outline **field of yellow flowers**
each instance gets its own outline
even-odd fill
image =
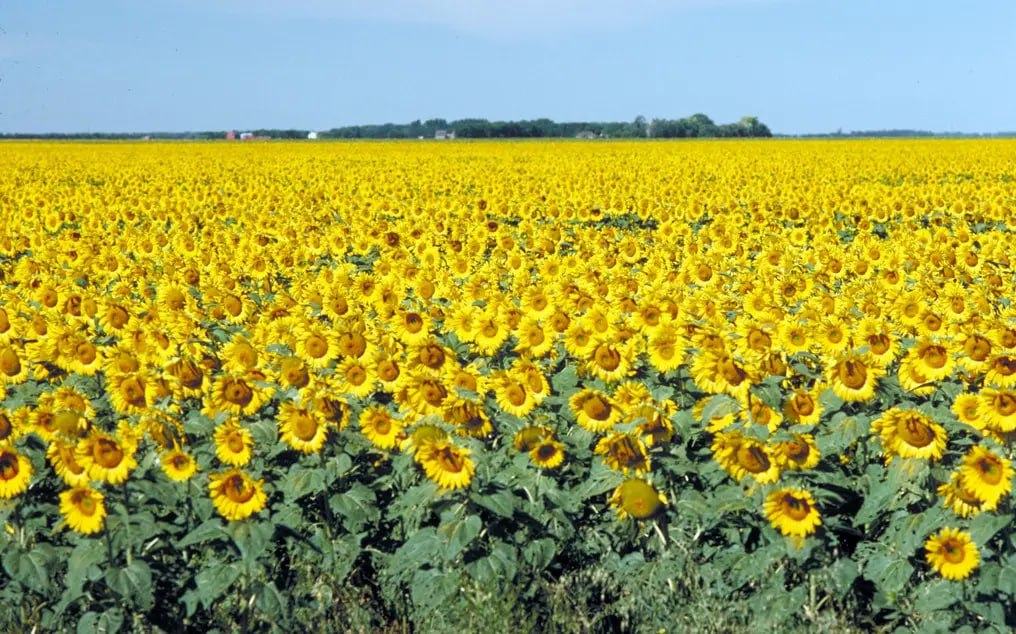
[[[1016,534],[1012,533],[1012,439],[1016,424],[1016,142],[1006,140],[882,141],[403,143],[4,143],[0,155],[0,617],[4,629],[137,631],[155,629],[506,631],[933,629],[979,631],[1016,627]]]

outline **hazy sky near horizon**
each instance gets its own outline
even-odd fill
[[[362,123],[407,122],[415,119],[480,117],[495,120],[547,117],[560,121],[631,121],[634,117],[675,118],[702,111],[721,123],[755,114],[777,134],[899,128],[970,132],[1016,131],[1016,0],[503,0],[168,0],[136,1],[6,0],[0,3],[0,132],[171,131],[265,128],[325,129]]]

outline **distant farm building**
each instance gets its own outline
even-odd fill
[[[317,140],[319,137],[318,132],[314,131],[312,131],[308,133],[307,138],[309,140]]]
[[[226,140],[236,140],[237,136],[235,131],[234,130],[230,130],[226,132],[225,137]]]
[[[587,131],[582,131],[576,134],[574,138],[581,139],[594,139],[599,137],[595,132],[586,130]]]
[[[442,130],[436,130],[434,138],[443,140],[456,138],[454,130]]]

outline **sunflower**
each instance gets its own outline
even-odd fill
[[[243,373],[252,368],[258,367],[260,356],[258,349],[244,336],[237,334],[223,347],[220,354],[223,369],[229,372]]]
[[[776,489],[768,495],[763,507],[766,516],[774,528],[778,529],[783,535],[798,539],[803,538],[814,533],[821,524],[821,518],[812,495],[808,491],[791,488]]]
[[[497,351],[508,338],[512,331],[503,316],[499,315],[497,311],[488,309],[479,316],[476,322],[476,326],[471,344],[478,354],[489,356],[494,356]]]
[[[255,370],[249,370],[243,374],[222,374],[216,378],[213,384],[209,400],[206,400],[206,406],[203,411],[208,416],[213,417],[220,412],[226,412],[235,416],[249,416],[258,411],[264,403],[267,395],[266,390],[256,384],[257,380],[266,378]]]
[[[538,425],[529,425],[516,432],[513,438],[513,445],[518,451],[529,452],[544,440],[549,438],[553,438],[554,433],[552,429],[546,426]]]
[[[87,485],[80,485],[60,493],[60,510],[66,523],[75,531],[86,535],[95,533],[102,529],[106,512],[103,494]]]
[[[872,430],[880,435],[887,464],[895,457],[927,459],[933,461],[940,459],[946,447],[947,437],[945,429],[928,417],[918,411],[894,408],[883,413],[881,417],[872,423]]]
[[[445,407],[443,414],[445,420],[456,427],[456,433],[476,438],[485,438],[491,435],[494,430],[493,426],[481,403],[460,399],[456,399]]]
[[[361,431],[374,446],[387,450],[394,449],[398,443],[403,429],[401,421],[394,419],[388,410],[381,406],[372,406],[363,410],[359,416],[359,423]]]
[[[652,401],[648,403],[631,409],[628,415],[630,420],[635,421],[642,420],[636,426],[636,430],[648,447],[652,447],[670,442],[674,434],[674,429],[670,418],[677,410],[675,403],[669,399],[662,401]]]
[[[978,430],[984,429],[984,422],[980,413],[981,401],[978,395],[967,392],[964,392],[956,396],[952,405],[951,410],[956,416],[959,421]]]
[[[556,340],[556,335],[549,326],[545,326],[534,318],[528,316],[523,318],[515,332],[518,342],[514,350],[522,356],[533,358],[545,357],[551,350]]]
[[[339,380],[339,388],[342,393],[361,398],[369,396],[374,390],[374,379],[368,366],[361,359],[349,357],[343,360],[335,369],[335,375]]]
[[[135,456],[137,446],[133,438],[118,438],[93,429],[89,436],[79,441],[75,456],[78,464],[87,471],[89,478],[94,481],[107,482],[111,484],[121,484],[127,480],[131,471],[138,466]]]
[[[659,372],[664,373],[674,371],[684,364],[686,350],[688,343],[675,327],[670,325],[663,325],[651,334],[646,343],[646,350],[650,364]]]
[[[46,455],[52,467],[68,486],[74,487],[89,484],[88,471],[76,461],[76,443],[55,438],[50,441],[46,451]]]
[[[495,399],[499,408],[503,411],[519,418],[524,418],[537,406],[538,402],[532,391],[528,387],[526,382],[507,372],[499,372],[493,375]]]
[[[419,415],[440,414],[449,396],[448,389],[440,377],[434,377],[424,374],[408,376],[404,387],[397,396],[397,401],[402,405],[407,406]]]
[[[764,484],[776,482],[781,472],[778,461],[770,448],[758,441],[744,436],[739,431],[716,433],[711,448],[715,459],[734,480],[740,481],[746,476],[752,477],[757,483]]]
[[[810,392],[802,390],[795,390],[787,400],[783,408],[783,416],[789,421],[795,424],[809,425],[813,425],[819,422],[823,408],[818,398]],[[815,389],[816,394],[821,390]]]
[[[424,423],[425,424],[417,424],[407,436],[406,434],[399,444],[401,450],[413,456],[416,462],[420,463],[423,449],[433,443],[444,442],[448,441],[448,434],[441,428],[436,425]]]
[[[949,482],[939,486],[937,490],[938,495],[943,498],[943,505],[951,510],[957,515],[963,518],[975,516],[983,510],[981,500],[972,492],[964,488],[960,481],[961,472],[953,472]]]
[[[1012,480],[1014,471],[1009,460],[994,453],[984,447],[974,445],[962,459],[962,465],[959,472],[959,484],[964,490],[973,494],[980,502],[984,510],[994,510],[997,506],[1002,497],[1009,494],[1012,488]]]
[[[667,503],[666,497],[647,481],[639,478],[632,478],[625,481],[615,488],[608,501],[615,509],[620,519],[634,518],[640,520],[649,519],[660,513]]]
[[[287,357],[282,358],[279,362],[278,371],[278,375],[281,385],[298,389],[302,389],[310,384],[312,380],[307,363],[297,357]]]
[[[622,433],[614,433],[599,440],[595,448],[594,453],[603,457],[604,463],[610,468],[628,475],[630,469],[637,475],[645,474],[650,470],[651,462],[647,449],[644,443],[639,437]]]
[[[1001,389],[1009,389],[1016,388],[1016,356],[999,354],[992,357],[989,363],[985,376],[985,382]]]
[[[578,424],[585,429],[597,433],[606,431],[612,428],[621,418],[621,411],[613,405],[612,401],[607,395],[589,388],[585,388],[572,395],[569,401],[569,406],[575,417]]]
[[[803,470],[810,469],[816,466],[821,458],[821,454],[812,435],[808,434],[793,434],[793,440],[779,442],[774,445],[774,453],[781,468],[795,470]]]
[[[694,382],[704,391],[711,394],[728,394],[741,400],[746,399],[748,391],[753,382],[753,378],[746,366],[734,358],[724,349],[709,349],[700,351],[693,359],[690,371]]]
[[[835,394],[845,401],[852,402],[864,402],[869,401],[873,398],[876,385],[878,380],[884,373],[883,369],[865,356],[851,353],[839,357],[836,362],[829,365],[827,371],[827,378],[830,385]]]
[[[533,463],[539,467],[546,469],[554,469],[558,467],[563,463],[565,457],[564,444],[550,437],[545,437],[534,445],[529,454]]]
[[[431,325],[429,316],[422,313],[411,311],[397,312],[397,317],[393,325],[393,329],[396,335],[401,341],[407,345],[412,345],[421,343],[427,340],[431,335]]]
[[[31,461],[11,448],[1,448],[0,453],[0,498],[9,499],[26,491],[29,485],[33,472]]]
[[[422,465],[427,476],[441,487],[447,489],[455,489],[468,487],[475,472],[475,466],[473,462],[468,456],[468,449],[458,447],[446,441],[435,441],[426,444],[419,449],[418,460]]]
[[[981,389],[980,396],[981,406],[980,411],[986,426],[998,432],[1006,433],[1016,430],[1016,390],[986,388]]]
[[[308,321],[301,324],[295,335],[295,348],[294,352],[297,357],[316,367],[327,367],[333,359],[338,356],[338,346],[334,335],[327,329],[324,323],[312,321]]]
[[[222,473],[209,475],[209,489],[213,504],[219,513],[230,521],[242,520],[262,510],[265,506],[267,497],[263,489],[263,480],[254,480],[244,472],[234,468]]]
[[[918,341],[907,353],[902,363],[911,364],[918,370],[919,374],[925,378],[925,382],[939,381],[949,376],[955,366],[955,361],[954,357],[948,348],[940,343],[925,338]]]
[[[632,339],[622,344],[599,336],[596,343],[582,365],[584,372],[607,383],[620,381],[635,373],[633,365],[637,353]]]
[[[195,458],[177,446],[172,449],[164,452],[160,456],[160,464],[165,474],[173,481],[185,481],[191,478],[199,469]]]
[[[25,356],[25,351],[12,344],[4,344],[0,343],[0,383],[7,385],[21,383],[28,379],[31,369],[29,361]]]
[[[15,440],[21,436],[25,431],[22,425],[18,423],[16,418],[13,413],[8,410],[0,408],[0,447],[8,446]],[[0,388],[0,394],[2,394],[2,388]]]
[[[937,533],[930,536],[925,544],[926,560],[931,567],[943,577],[949,580],[958,581],[966,578],[979,566],[979,553],[976,545],[972,540],[969,532],[949,528],[945,528]]]
[[[216,455],[220,461],[235,467],[246,465],[252,457],[253,438],[249,430],[243,427],[234,419],[229,419],[218,426],[213,435],[216,451]]]
[[[280,437],[289,446],[306,454],[315,453],[321,450],[327,436],[327,427],[325,421],[318,411],[310,407],[301,407],[291,402],[284,402],[280,407],[277,415]]]
[[[402,370],[398,358],[389,354],[378,352],[375,356],[374,365],[372,369],[372,373],[384,389],[391,391],[396,390],[399,386],[402,375]]]

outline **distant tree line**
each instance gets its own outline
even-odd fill
[[[640,116],[629,122],[556,122],[547,118],[513,121],[491,121],[479,118],[470,118],[449,121],[445,119],[416,120],[407,124],[360,125],[335,128],[321,133],[321,138],[434,138],[440,131],[453,132],[457,138],[536,138],[573,137],[583,134],[599,137],[626,138],[656,137],[661,138],[688,137],[772,137],[770,130],[755,117],[744,117],[737,123],[716,125],[706,114],[696,114],[689,117],[675,120],[663,119],[648,120]]]
[[[491,121],[480,118],[469,118],[449,121],[441,118],[414,121],[404,124],[391,123],[347,126],[318,132],[318,139],[403,139],[434,138],[440,133],[453,134],[457,138],[535,138],[574,137],[578,135],[609,138],[772,137],[768,127],[753,116],[746,116],[736,123],[716,124],[707,115],[699,113],[682,119],[648,119],[640,116],[629,122],[556,122],[547,118],[513,121]],[[195,140],[222,139],[227,133],[223,131],[127,133],[24,133],[0,134],[0,138],[17,139],[76,139],[80,140],[167,139]],[[248,129],[254,136],[278,139],[306,139],[310,131],[295,129]]]

